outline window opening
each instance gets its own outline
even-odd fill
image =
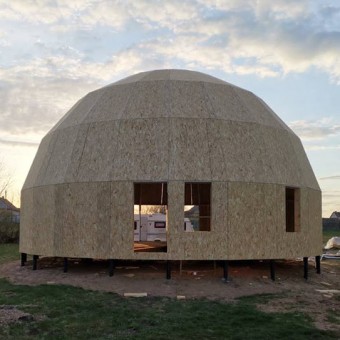
[[[211,231],[211,183],[196,183],[185,183],[184,211],[185,220],[184,225],[184,231],[190,232],[197,231]]]
[[[135,226],[134,233],[134,252],[167,252],[167,246],[167,182],[160,182],[158,183],[134,183],[134,222]]]
[[[285,191],[286,209],[286,232],[295,232],[300,231],[300,189],[294,188],[289,188],[287,187]]]

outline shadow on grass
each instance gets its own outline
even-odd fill
[[[11,339],[187,339],[336,339],[336,335],[330,332],[320,331],[313,326],[310,319],[301,314],[291,313],[265,313],[256,309],[256,303],[263,302],[275,297],[270,295],[242,298],[234,303],[215,302],[201,299],[197,300],[185,300],[179,301],[168,298],[151,297],[143,298],[125,298],[112,293],[90,291],[75,287],[56,285],[24,286],[13,285],[1,278],[0,283],[0,305],[13,305],[21,310],[31,314],[36,318],[29,322],[19,322],[2,326],[0,330],[0,338]],[[38,322],[37,315],[42,315],[46,318]]]

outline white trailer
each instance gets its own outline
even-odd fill
[[[142,215],[136,214],[134,216],[134,241],[138,242],[139,241],[159,241],[166,242],[166,232],[167,228],[166,221],[166,214],[157,213],[155,214],[149,214],[151,215],[143,214]],[[189,232],[194,232],[193,226],[188,218],[184,218],[184,231]]]

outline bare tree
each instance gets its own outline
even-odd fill
[[[1,159],[0,162],[0,197],[4,196],[10,187],[12,183],[12,179],[10,174],[8,170],[6,168],[3,161]]]

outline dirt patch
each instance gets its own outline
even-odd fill
[[[172,280],[165,280],[166,271],[165,262],[137,261],[125,261],[117,262],[113,277],[108,276],[108,263],[104,261],[81,261],[75,259],[69,262],[68,273],[63,273],[61,259],[41,258],[38,264],[38,270],[32,272],[32,263],[28,262],[26,266],[21,267],[18,261],[5,264],[0,267],[0,277],[5,277],[14,284],[36,285],[43,284],[65,284],[95,290],[114,292],[121,295],[125,293],[146,293],[150,296],[165,296],[170,297],[185,296],[185,298],[205,298],[217,300],[232,301],[241,296],[260,294],[279,294],[283,297],[270,300],[264,305],[258,305],[259,309],[269,312],[280,312],[284,311],[305,313],[311,316],[318,328],[335,330],[340,331],[340,327],[333,322],[329,322],[329,316],[337,313],[340,309],[340,295],[319,292],[316,290],[340,290],[340,263],[333,261],[322,261],[322,274],[315,273],[314,262],[309,264],[309,279],[304,281],[302,261],[281,261],[276,263],[276,281],[270,280],[269,262],[252,261],[232,262],[229,266],[229,278],[227,282],[222,279],[223,273],[222,267],[217,262],[183,262],[181,267],[179,262],[172,262]]]
[[[12,323],[21,322],[30,322],[38,320],[35,318],[30,314],[20,310],[15,306],[9,305],[0,305],[0,325],[4,325]],[[38,318],[41,319],[41,317]]]

